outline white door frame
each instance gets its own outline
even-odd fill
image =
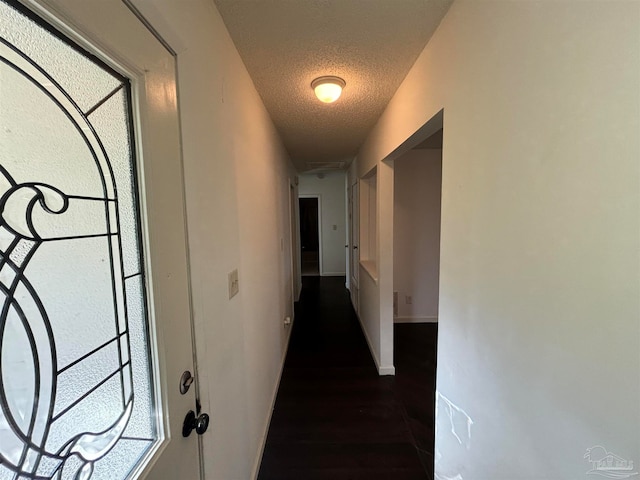
[[[291,268],[291,277],[292,303],[291,307],[292,314],[295,315],[295,302],[298,301],[300,293],[300,256],[299,225],[298,198],[295,181],[290,181],[289,202],[290,234]]]
[[[350,291],[351,279],[351,270],[352,270],[350,261],[351,239],[351,235],[350,231],[352,218],[351,209],[352,209],[351,202],[351,190],[349,182],[349,176],[345,172],[345,183],[344,187],[345,201],[345,220],[346,218],[345,227],[345,262],[346,266],[345,271],[345,287]]]
[[[349,207],[351,214],[349,224],[349,263],[351,268],[350,289],[350,295],[354,309],[358,315],[359,313],[359,231],[360,227],[359,194],[359,179],[355,178],[349,189],[350,199]]]

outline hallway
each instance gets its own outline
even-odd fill
[[[302,295],[296,311],[296,318],[260,470],[259,480],[313,479],[371,479],[387,480],[432,479],[433,467],[433,424],[437,325],[433,324],[404,324],[395,326],[396,376],[378,376],[366,342],[344,286],[344,277],[304,277]]]

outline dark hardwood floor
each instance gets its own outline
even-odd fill
[[[302,296],[296,307],[296,318],[258,478],[262,480],[314,480],[318,479],[345,480],[406,480],[431,479],[433,470],[434,404],[437,325],[433,324],[404,324],[395,326],[396,376],[379,377],[359,324],[351,305],[343,277],[304,277]]]

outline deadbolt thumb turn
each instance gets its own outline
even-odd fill
[[[182,432],[183,437],[188,437],[194,429],[198,435],[202,435],[207,431],[209,424],[210,418],[208,414],[202,413],[198,417],[192,409],[187,414],[184,420]]]

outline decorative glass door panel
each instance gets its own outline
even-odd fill
[[[0,0],[0,213],[0,480],[29,479],[85,480],[125,478],[161,438],[157,417],[151,360],[131,113],[131,87],[127,79],[19,6]]]

